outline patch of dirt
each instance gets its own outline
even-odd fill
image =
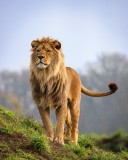
[[[8,154],[15,153],[19,150],[19,149],[25,152],[26,153],[30,153],[34,155],[35,157],[39,157],[38,156],[43,158],[47,160],[50,160],[50,156],[46,154],[42,153],[39,152],[33,149],[30,144],[30,141],[25,137],[21,134],[17,133],[14,133],[12,134],[1,131],[0,132],[0,144],[2,144],[6,146],[8,146],[7,149],[0,146],[0,158],[3,159],[8,157],[10,155]]]
[[[61,156],[61,157],[65,157],[66,154],[68,156],[71,152],[66,150],[64,147],[56,143],[50,142],[51,150],[51,152],[49,153],[42,153],[38,151],[31,147],[31,145],[30,140],[26,138],[26,137],[21,134],[14,132],[16,133],[12,133],[12,134],[1,131],[0,132],[0,144],[4,144],[2,145],[8,147],[3,147],[0,145],[0,158],[2,159],[6,158],[11,154],[16,154],[18,150],[21,150],[26,153],[34,155],[37,158],[35,159],[42,160],[42,159],[49,160],[53,160],[55,157],[55,159]]]
[[[1,152],[0,151],[0,156],[1,158],[5,158],[10,154],[17,151],[17,150],[22,148],[23,145],[28,145],[29,143],[29,141],[22,135],[18,133],[14,133],[12,134],[1,131],[0,132],[0,143],[5,145],[8,146],[8,149],[2,148],[1,146],[0,150]]]

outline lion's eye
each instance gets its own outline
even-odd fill
[[[39,53],[40,51],[40,49],[37,49],[36,52]]]
[[[46,53],[50,53],[50,50],[46,50]]]

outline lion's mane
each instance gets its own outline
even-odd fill
[[[54,106],[55,108],[63,104],[66,100],[66,96],[65,89],[67,81],[66,69],[64,63],[64,58],[63,53],[59,50],[53,47],[54,52],[55,52],[53,59],[50,65],[45,69],[40,69],[35,66],[34,61],[34,52],[36,48],[39,44],[46,43],[48,43],[52,45],[53,46],[52,43],[54,43],[54,40],[49,38],[43,38],[41,39],[36,41],[36,45],[32,49],[31,61],[30,66],[30,81],[32,88],[33,94],[33,98],[39,107],[52,107]],[[50,98],[51,97],[53,98]]]

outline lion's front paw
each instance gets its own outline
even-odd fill
[[[55,137],[54,142],[59,144],[64,145],[64,142],[63,137]]]

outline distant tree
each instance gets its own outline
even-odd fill
[[[104,54],[98,57],[98,61],[94,63],[89,65],[86,71],[87,74],[85,79],[82,75],[82,78],[83,82],[87,81],[86,86],[93,90],[100,91],[105,91],[108,89],[107,84],[110,82],[116,82],[119,88],[118,91],[114,94],[108,97],[94,98],[85,98],[85,96],[82,97],[82,102],[81,106],[82,110],[82,115],[86,114],[86,117],[81,116],[81,123],[84,129],[84,131],[90,132],[105,133],[110,133],[121,128],[127,130],[128,132],[128,127],[127,123],[128,119],[128,80],[128,58],[124,55],[119,54],[115,53],[117,54]],[[86,112],[84,111],[86,106]]]
[[[31,95],[30,87],[29,82],[29,72],[28,70],[24,70],[21,72],[16,72],[4,71],[0,72],[0,103],[6,106],[8,106],[8,108],[10,108],[14,109],[18,111],[18,107],[19,109],[19,113],[22,110],[26,112],[30,112],[30,105],[32,104]]]
[[[111,96],[98,98],[90,97],[83,95],[82,96],[80,121],[79,126],[80,132],[85,133],[95,132],[98,133],[110,133],[114,132],[119,129],[122,128],[128,131],[128,127],[127,123],[128,119],[128,59],[125,55],[116,53],[118,54],[103,54],[98,57],[97,61],[92,63],[85,67],[85,74],[79,73],[83,84],[88,88],[92,90],[100,91],[104,91],[108,90],[108,86],[107,86],[109,82],[116,82],[119,88],[117,92]],[[39,119],[39,114],[37,108],[32,100],[31,91],[29,81],[29,70],[24,70],[20,72],[0,71],[0,103],[8,107],[9,108],[14,109],[21,114],[21,111],[25,112],[28,115],[33,116]],[[53,114],[52,117],[54,120]]]

